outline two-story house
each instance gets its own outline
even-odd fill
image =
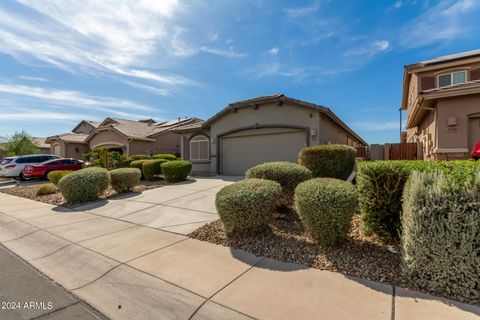
[[[405,66],[404,71],[402,109],[407,110],[406,137],[407,142],[421,142],[423,150],[423,159],[430,160],[440,160],[463,159],[467,158],[476,142],[480,140],[480,50],[466,52],[442,57]]]

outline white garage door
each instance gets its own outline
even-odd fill
[[[54,155],[60,156],[60,145],[56,144],[55,146],[54,144]]]
[[[261,163],[275,161],[283,161],[298,162],[298,152],[306,145],[306,134],[305,130],[285,128],[261,128],[243,131],[225,136],[221,138],[221,146],[220,173],[227,175],[244,175],[249,168]]]

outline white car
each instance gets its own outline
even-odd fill
[[[8,157],[2,160],[0,164],[0,177],[12,178],[17,179],[23,179],[23,171],[27,165],[32,165],[37,164],[53,159],[61,158],[55,155],[45,154],[36,154],[34,155],[28,155],[22,156]]]

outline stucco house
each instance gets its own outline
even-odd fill
[[[94,148],[103,147],[112,150],[118,151],[127,155],[161,153],[167,153],[180,154],[180,137],[171,130],[179,126],[196,123],[200,119],[192,118],[186,118],[169,121],[160,122],[158,123],[151,119],[137,121],[114,118],[107,118],[101,122],[88,121],[84,120],[79,123],[71,132],[48,137],[46,142],[50,144],[51,153],[64,157],[68,157],[81,159],[83,154]]]
[[[442,57],[404,66],[404,71],[402,105],[402,109],[407,110],[406,137],[406,142],[421,142],[423,150],[423,159],[432,160],[464,159],[468,157],[475,143],[480,140],[480,50],[476,50]]]
[[[181,150],[182,158],[193,162],[193,173],[236,175],[243,175],[248,168],[260,163],[272,161],[286,161],[297,162],[299,152],[303,147],[324,144],[344,144],[354,147],[367,146],[366,142],[343,122],[328,108],[319,105],[290,98],[282,94],[275,94],[232,103],[206,121],[185,125],[172,130],[181,135]]]

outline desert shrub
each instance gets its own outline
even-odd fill
[[[191,162],[187,161],[179,160],[174,161],[168,161],[161,164],[161,169],[163,174],[165,178],[168,182],[175,182],[184,181],[191,172],[192,166]]]
[[[110,173],[111,185],[114,190],[118,193],[130,191],[136,186],[140,184],[141,172],[138,168],[118,168],[120,169],[111,170]]]
[[[278,182],[282,187],[282,194],[280,197],[278,204],[285,206],[291,206],[293,203],[293,197],[295,189],[299,183],[308,180],[312,178],[312,172],[306,168],[294,163],[286,162],[271,162],[258,165],[249,169],[246,173],[246,178],[256,178],[270,180]]]
[[[282,190],[280,184],[274,181],[259,179],[248,179],[223,187],[216,195],[215,203],[218,213],[227,233],[248,233],[263,230],[271,219],[276,207],[277,199],[281,194]]]
[[[141,179],[144,179],[143,170],[143,162],[148,161],[144,159],[142,160],[135,160],[129,163],[131,168],[136,168],[140,170],[142,172]]]
[[[59,181],[58,186],[59,189],[68,204],[72,204],[81,203],[95,200],[109,187],[110,178],[108,170],[96,167],[92,167],[73,172],[65,176]]]
[[[362,161],[359,165],[357,179],[357,186],[360,198],[360,209],[366,233],[369,234],[376,233],[385,243],[399,238],[400,232],[400,217],[402,209],[402,196],[405,184],[410,175],[414,170],[423,171],[431,171],[435,169],[443,171],[453,179],[458,181],[467,179],[474,176],[473,172],[480,166],[473,161]]]
[[[74,171],[64,170],[56,170],[54,171],[50,171],[47,175],[47,177],[49,181],[50,182],[56,186],[57,186],[59,181],[65,176],[69,174]]]
[[[435,172],[414,172],[407,184],[404,191],[403,212],[401,220],[403,229],[401,238],[402,248],[402,268],[404,272],[412,282],[421,288],[442,293],[446,292],[460,298],[480,299],[480,209],[480,170],[476,174],[477,179],[473,182],[469,179],[464,183],[436,170]]]
[[[162,171],[161,167],[162,163],[168,162],[168,160],[162,159],[156,159],[152,160],[144,160],[142,164],[142,171],[143,175],[146,180],[154,180],[155,176],[159,175],[163,172]]]
[[[47,195],[54,194],[58,192],[58,189],[56,185],[52,183],[46,183],[48,184],[44,184],[40,185],[38,189],[37,188],[36,196],[42,196]]]
[[[128,158],[128,159],[130,162],[138,160],[147,160],[152,158],[148,155],[143,155],[139,154],[141,155],[133,155]]]
[[[354,148],[344,145],[318,145],[320,146],[306,147],[301,150],[299,154],[299,163],[312,171],[314,177],[329,177],[346,180],[352,172],[355,165],[356,151]]]
[[[353,215],[357,209],[358,203],[358,195],[354,186],[349,182],[337,179],[329,178],[316,178],[300,183],[295,190],[295,206],[305,228],[316,241],[327,245],[331,245],[342,240],[346,237],[351,225],[351,220]]]
[[[163,159],[172,161],[174,160],[178,160],[177,156],[173,154],[156,154],[151,157],[154,159]]]

